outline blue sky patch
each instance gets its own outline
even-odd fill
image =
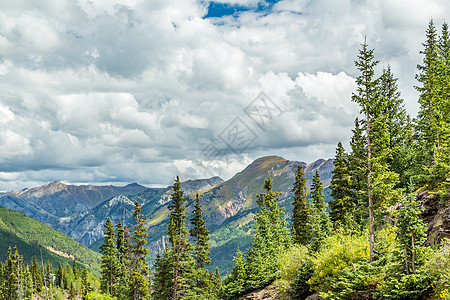
[[[207,15],[203,18],[218,18],[226,16],[237,16],[239,13],[247,11],[261,12],[265,12],[267,13],[271,11],[274,4],[281,0],[267,0],[265,1],[260,1],[256,6],[254,5],[248,6],[240,5],[225,3],[214,2],[214,1],[209,2],[208,11]]]

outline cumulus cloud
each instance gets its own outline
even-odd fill
[[[0,152],[0,190],[18,189],[56,180],[78,183],[124,183],[135,181],[149,185],[167,185],[177,172],[188,178],[208,177],[215,174],[227,178],[261,155],[277,154],[293,160],[309,161],[332,157],[338,140],[348,143],[358,108],[350,100],[356,74],[353,62],[365,35],[383,65],[389,63],[397,77],[409,111],[414,115],[417,110],[417,94],[413,88],[415,69],[421,58],[419,53],[428,21],[432,16],[439,26],[450,9],[445,0],[403,2],[394,0],[362,1],[339,0],[335,1],[281,0],[270,6],[265,1],[243,0],[221,0],[213,2],[246,8],[229,15],[207,19],[209,1],[175,0],[42,1],[32,5],[26,0],[0,3]],[[270,117],[267,127],[261,127],[245,111],[262,91],[281,112]],[[236,118],[245,125],[253,140],[237,151],[222,137]]]

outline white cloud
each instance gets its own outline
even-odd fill
[[[208,5],[195,0],[159,0],[150,2],[141,0],[87,1],[40,1],[32,6],[24,1],[0,2],[0,134],[2,155],[0,189],[20,188],[52,180],[64,180],[81,183],[137,181],[148,184],[165,184],[179,171],[186,172],[192,169],[195,176],[205,177],[207,173],[194,164],[197,159],[214,166],[227,178],[260,155],[279,154],[291,159],[310,161],[322,157],[332,157],[337,140],[348,141],[358,108],[349,100],[355,87],[354,78],[357,73],[353,62],[365,35],[383,65],[390,63],[411,114],[417,111],[417,93],[414,89],[416,66],[421,60],[420,52],[429,17],[434,17],[438,27],[450,12],[450,5],[444,0],[402,2],[395,0],[361,1],[342,0],[332,1],[283,0],[275,4],[270,13],[249,10],[233,16],[204,20]],[[218,136],[237,116],[256,132],[257,138],[241,156],[236,155],[230,160],[209,161],[201,151],[215,139],[222,150],[232,153]],[[268,130],[262,131],[243,111],[262,90],[284,111],[281,116],[273,119]],[[224,3],[256,7],[258,0],[220,0]]]

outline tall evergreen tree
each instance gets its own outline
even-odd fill
[[[356,223],[363,227],[367,226],[368,213],[367,206],[368,208],[367,194],[363,192],[367,189],[366,186],[367,170],[366,166],[367,162],[366,153],[366,147],[364,133],[360,120],[357,117],[354,122],[355,126],[352,131],[353,135],[350,142],[351,148],[351,152],[349,156],[349,168],[351,179],[351,197],[355,208],[354,215]]]
[[[168,230],[169,240],[171,244],[171,252],[173,268],[173,278],[172,299],[174,300],[187,298],[191,292],[194,268],[194,261],[191,256],[193,249],[192,245],[188,239],[188,230],[186,224],[187,213],[184,204],[185,200],[183,196],[184,191],[181,190],[181,185],[178,175],[172,188],[175,191],[172,193],[170,205],[168,206],[170,213]]]
[[[101,276],[102,274],[101,283],[101,288],[102,292],[111,295],[115,295],[116,278],[118,267],[117,255],[116,240],[114,226],[109,216],[104,226],[105,227],[104,240],[103,244],[100,247],[100,252],[102,253]]]
[[[294,204],[292,215],[292,239],[293,243],[300,244],[305,244],[308,240],[309,233],[307,229],[308,212],[307,195],[306,181],[305,174],[300,163],[295,171],[295,175],[294,182],[292,190],[293,194],[293,206]]]
[[[171,253],[169,249],[167,244],[165,244],[164,251],[162,255],[158,252],[154,265],[154,274],[152,284],[152,298],[156,300],[167,300],[172,299],[173,277],[173,269]]]
[[[256,201],[260,209],[258,213],[255,217],[255,226],[253,232],[251,248],[248,250],[247,261],[247,285],[253,287],[260,287],[274,279],[280,264],[278,257],[278,253],[287,250],[290,245],[289,235],[288,234],[287,223],[284,218],[284,210],[277,205],[277,198],[280,193],[272,192],[272,183],[270,177],[264,182],[264,187],[266,193],[258,195]]]
[[[76,261],[74,258],[73,261],[72,270],[74,277],[75,282],[78,278],[78,268],[76,262]]]
[[[417,162],[415,177],[416,187],[423,185],[433,186],[444,178],[436,178],[435,173],[442,173],[442,166],[445,174],[445,161],[442,165],[440,158],[442,139],[442,128],[446,133],[445,118],[448,108],[448,99],[445,92],[449,88],[443,88],[449,84],[445,79],[445,61],[440,56],[440,46],[435,26],[433,20],[430,20],[426,33],[426,42],[422,45],[426,48],[420,53],[424,55],[423,64],[417,66],[419,73],[416,78],[420,85],[415,88],[420,92],[419,100],[420,108],[416,119],[415,130],[417,134],[416,153],[415,161]],[[445,53],[445,43],[444,38],[441,43],[441,53]],[[437,170],[432,170],[438,167]]]
[[[410,182],[408,170],[411,166],[412,162],[411,151],[412,153],[412,147],[411,143],[406,143],[411,130],[411,125],[408,114],[405,109],[403,100],[398,89],[397,80],[394,76],[389,65],[384,69],[378,81],[378,102],[379,110],[375,117],[380,120],[382,133],[376,132],[376,141],[374,141],[374,150],[375,156],[384,156],[384,162],[388,164],[390,170],[399,175],[399,187],[406,189]],[[385,140],[380,142],[384,135]]]
[[[352,193],[351,176],[349,168],[349,163],[348,156],[345,152],[345,150],[341,142],[339,142],[336,151],[334,162],[335,169],[333,170],[333,174],[331,182],[331,196],[334,198],[328,203],[331,209],[330,214],[331,221],[332,221],[335,228],[345,224],[352,213],[355,206],[351,197]]]
[[[133,248],[132,247],[134,256],[131,263],[130,285],[129,289],[130,294],[134,300],[143,299],[148,299],[150,294],[149,285],[149,271],[147,261],[149,251],[146,247],[148,234],[147,229],[145,226],[145,221],[142,214],[140,213],[141,209],[138,202],[136,200],[135,203],[133,218],[135,223],[132,239],[134,243]]]
[[[34,255],[33,261],[31,265],[31,272],[34,289],[35,292],[39,292],[42,290],[43,284],[43,278],[42,273],[38,264],[36,255],[35,257]]]
[[[317,169],[313,178],[311,190],[311,200],[309,220],[311,231],[311,248],[313,251],[317,251],[327,235],[331,234],[331,225],[330,220],[326,211],[326,205],[324,199],[323,190],[323,186]]]
[[[195,289],[197,294],[203,294],[208,291],[204,288],[207,286],[209,279],[209,271],[204,267],[211,262],[209,248],[209,231],[206,227],[205,222],[203,218],[203,213],[198,193],[197,192],[194,208],[192,212],[193,216],[190,220],[192,227],[190,231],[190,234],[193,239],[195,247],[194,248],[193,254],[195,262],[195,277],[196,287]]]
[[[82,271],[81,276],[82,280],[81,281],[81,291],[82,299],[85,299],[86,296],[92,289],[89,279],[89,273],[87,269],[86,268]]]
[[[377,91],[376,91],[378,82],[374,77],[374,67],[380,62],[374,59],[374,50],[369,48],[366,39],[359,52],[358,59],[355,64],[360,73],[356,79],[357,87],[357,92],[352,95],[352,100],[361,106],[361,111],[365,116],[365,125],[366,133],[365,140],[367,152],[367,162],[366,166],[367,170],[367,193],[369,217],[369,235],[370,261],[373,261],[374,257],[375,236],[374,223],[373,195],[371,179],[372,179],[372,169],[371,128],[372,130],[371,108],[376,100]]]
[[[416,268],[423,262],[423,245],[426,239],[426,226],[420,218],[420,215],[423,209],[421,207],[421,203],[415,199],[414,195],[410,195],[409,197],[405,197],[402,201],[402,205],[400,211],[397,222],[397,237],[403,249],[402,253],[398,256],[404,261],[405,270],[406,274],[416,273]]]
[[[128,271],[129,260],[128,250],[129,252],[125,238],[125,231],[122,225],[121,219],[119,220],[116,226],[117,230],[117,239],[116,243],[117,249],[117,258],[118,266],[116,278],[117,285],[116,290],[116,297],[119,299],[126,299],[128,292],[128,279],[129,281]]]

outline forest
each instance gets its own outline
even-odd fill
[[[280,299],[303,299],[316,293],[323,299],[422,299],[426,297],[450,300],[450,240],[436,238],[431,243],[427,237],[427,224],[420,218],[424,197],[434,198],[441,206],[450,204],[450,39],[448,26],[445,22],[439,32],[432,19],[428,25],[422,51],[423,61],[416,67],[420,108],[417,116],[413,119],[406,111],[397,84],[397,79],[389,65],[380,68],[373,49],[364,41],[355,62],[357,88],[350,99],[360,106],[360,116],[355,120],[349,151],[345,150],[341,142],[337,144],[331,188],[332,201],[325,203],[322,183],[318,172],[314,177],[308,198],[304,170],[299,165],[295,173],[292,217],[289,223],[285,217],[285,211],[277,205],[278,191],[273,191],[271,177],[264,182],[265,193],[259,194],[257,198],[259,209],[255,216],[251,248],[237,250],[232,271],[221,279],[218,268],[210,267],[209,234],[204,221],[200,194],[196,197],[194,210],[188,215],[179,178],[175,180],[169,208],[168,243],[152,264],[149,263],[147,244],[148,232],[137,200],[134,209],[134,225],[132,229],[107,219],[104,228],[104,241],[100,249],[102,256],[100,279],[74,262],[72,266],[60,266],[54,273],[50,264],[35,260],[29,265],[24,264],[18,248],[8,250],[6,262],[0,263],[0,299],[33,299],[33,295],[43,298],[60,299],[235,299],[263,287]]]

